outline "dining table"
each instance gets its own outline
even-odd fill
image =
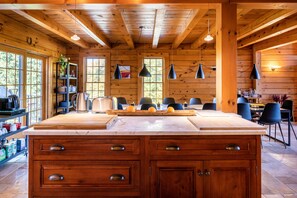
[[[268,134],[265,135],[272,139],[281,143],[285,144],[286,146],[290,146],[291,144],[291,132],[290,128],[291,122],[290,124],[291,120],[291,111],[288,109],[280,108],[280,112],[283,113],[285,113],[287,115],[288,127],[288,132],[287,141],[283,141],[279,139],[276,137],[271,136]],[[250,108],[251,110],[252,115],[254,113],[261,113],[259,114],[263,113],[264,109],[264,106],[260,105],[258,106],[256,105],[252,106],[252,104]]]

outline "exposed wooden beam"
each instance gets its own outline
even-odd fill
[[[275,37],[262,41],[258,43],[254,44],[254,47],[255,51],[261,51],[275,48],[283,46],[294,43],[297,43],[297,29],[295,29],[290,31]]]
[[[112,48],[111,47],[111,46],[105,35],[101,33],[101,31],[97,28],[95,24],[92,23],[90,19],[89,19],[83,15],[82,11],[72,11],[64,10],[64,12],[76,21],[87,34],[91,37],[97,42],[104,47]]]
[[[115,21],[116,21],[117,25],[118,25],[118,29],[123,33],[124,37],[125,40],[129,47],[133,49],[134,47],[134,43],[132,38],[127,27],[126,26],[125,22],[120,10],[116,9],[112,9],[111,11]]]
[[[201,10],[194,10],[193,14],[192,14],[190,19],[187,24],[182,31],[175,39],[172,45],[172,48],[177,48],[190,33],[195,27],[201,19],[207,12],[209,10],[203,9]]]
[[[238,10],[237,13],[237,20],[241,19],[241,17],[242,17],[252,10],[253,9],[236,9]]]
[[[198,39],[197,39],[191,44],[191,48],[194,49],[200,48],[199,47],[203,44],[207,42],[203,39],[208,35],[208,30],[207,30],[203,32]],[[215,39],[216,28],[216,24],[212,24],[214,25],[210,26],[210,33]]]
[[[297,13],[297,9],[295,10],[274,10],[270,11],[261,17],[244,27],[238,31],[237,40],[241,39],[260,30],[265,28],[279,21],[296,13]]]
[[[163,23],[166,11],[167,10],[158,10],[160,9],[156,10],[154,25],[153,37],[152,48],[157,48],[160,36]]]
[[[65,39],[70,42],[83,48],[89,48],[89,44],[83,40],[81,39],[77,41],[71,40],[72,32],[69,31],[62,26],[58,24],[40,11],[33,11],[25,10],[27,11],[19,10],[13,10],[13,11],[31,21],[35,23],[53,33]]]
[[[297,28],[297,16],[293,16],[289,18],[287,18],[272,25],[263,29],[262,30],[251,35],[247,37],[242,39],[243,40],[238,41],[238,48],[242,48],[247,46],[264,40],[275,36],[279,35]]]

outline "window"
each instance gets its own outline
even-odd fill
[[[23,72],[22,61],[22,56],[18,54],[1,51],[0,52],[0,92],[1,96],[0,97],[6,97],[13,94],[18,95],[21,100],[22,90],[22,76]]]
[[[30,125],[41,121],[42,119],[42,76],[43,68],[42,70],[43,62],[41,59],[27,57],[27,62],[26,90],[26,94],[27,110],[29,113],[29,123]]]
[[[149,97],[152,99],[153,103],[162,103],[163,93],[163,59],[161,58],[144,58],[144,63],[146,64],[147,68],[150,72],[151,73],[151,77],[144,77],[143,84],[143,96],[145,97]]]
[[[105,96],[105,68],[106,62],[105,58],[87,58],[86,61],[86,87],[86,92],[90,95],[89,98],[91,99]]]
[[[42,120],[43,116],[43,106],[42,102],[43,92],[42,87],[43,83],[43,58],[38,58],[26,57],[27,53],[21,53],[19,54],[11,52],[5,51],[0,51],[0,97],[6,97],[13,94],[18,95],[20,100],[20,104],[21,108],[26,108],[26,111],[29,112],[29,126]],[[22,61],[26,60],[24,64]]]

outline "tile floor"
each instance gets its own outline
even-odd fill
[[[262,154],[262,198],[297,198],[297,142],[292,132],[291,142],[291,146],[286,148],[281,144],[272,140],[269,142],[267,137],[262,138],[263,145]],[[23,155],[1,166],[0,167],[0,198],[28,198],[27,189],[28,191],[27,182],[27,160]],[[286,124],[281,124],[284,131],[288,128]],[[295,122],[294,128],[297,133],[297,126]]]

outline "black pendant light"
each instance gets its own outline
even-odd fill
[[[170,70],[168,74],[168,79],[176,79],[176,73],[174,69],[174,64],[171,64],[170,66]]]
[[[149,71],[147,70],[146,65],[147,64],[143,64],[142,70],[139,72],[138,76],[141,77],[151,77],[151,75]],[[144,27],[145,26],[139,26],[140,30],[141,29],[138,42],[140,43],[140,40],[142,35],[142,31]]]
[[[116,64],[116,68],[114,74],[114,79],[122,79],[122,76],[119,68],[119,64]]]
[[[139,74],[139,77],[151,77],[151,75],[149,71],[147,70],[146,65],[147,64],[143,64],[143,67]]]
[[[254,63],[252,71],[250,75],[250,79],[260,79],[261,78],[259,73],[257,69],[255,64]]]
[[[203,71],[202,64],[199,64],[198,70],[197,70],[195,78],[197,79],[198,78],[205,79],[205,76]]]

